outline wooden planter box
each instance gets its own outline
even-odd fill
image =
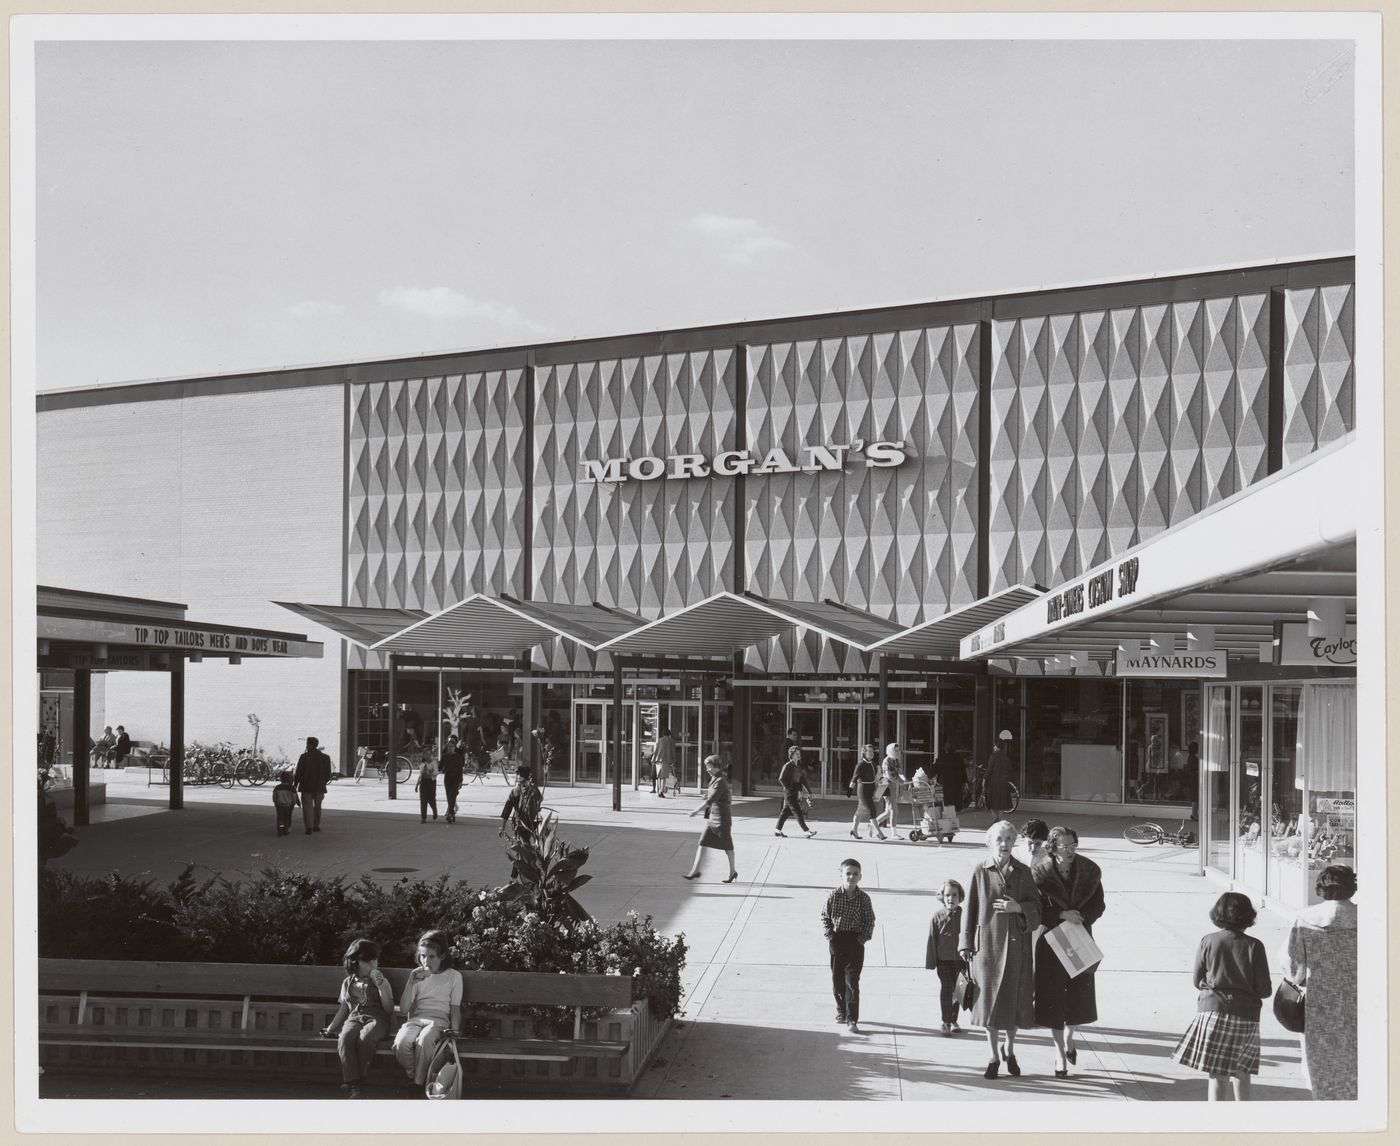
[[[40,1063],[57,1069],[226,1079],[232,1076],[303,1078],[317,1089],[307,1097],[332,1097],[340,1077],[335,1041],[318,1039],[317,1032],[333,1019],[343,968],[232,964],[184,964],[40,959]],[[577,994],[583,999],[588,983],[605,977],[498,972],[463,972],[469,1005],[475,990],[490,1027],[488,1038],[502,1040],[502,1058],[463,1057],[465,1088],[559,1096],[625,1096],[648,1066],[672,1022],[654,1020],[644,999],[559,1035],[506,1006],[486,1004],[486,999],[513,997],[521,1004],[556,1005],[570,996],[570,980],[578,980]],[[560,1058],[569,1039],[626,1044],[622,1054]],[[510,1052],[525,1038],[552,1042],[553,1057],[521,1057]],[[386,1083],[402,1077],[385,1043],[374,1076]],[[398,998],[408,971],[385,968]]]

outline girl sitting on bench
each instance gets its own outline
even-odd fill
[[[421,1088],[426,1084],[427,1076],[438,1042],[449,1032],[454,1032],[460,1027],[463,981],[460,972],[450,967],[450,938],[444,931],[434,930],[425,933],[419,940],[417,951],[418,965],[410,975],[399,1004],[402,1022],[394,1041],[394,1054],[411,1082]]]

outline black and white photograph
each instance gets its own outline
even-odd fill
[[[1380,17],[1361,14],[26,16],[12,24],[13,759],[36,747],[37,793],[15,767],[16,1125],[32,1132],[423,1132],[1378,1131],[1387,1112]]]

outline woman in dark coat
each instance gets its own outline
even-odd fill
[[[1078,1062],[1074,1038],[1076,1028],[1096,1022],[1095,967],[1071,977],[1047,941],[1046,934],[1064,922],[1080,922],[1092,935],[1092,925],[1106,910],[1099,866],[1090,859],[1077,856],[1078,836],[1073,829],[1057,826],[1049,834],[1049,854],[1032,865],[1032,874],[1040,897],[1042,921],[1045,931],[1036,943],[1034,1012],[1037,1025],[1050,1028],[1057,1052],[1056,1077],[1067,1077],[1069,1065]]]
[[[972,1023],[985,1027],[992,1057],[983,1075],[990,1080],[998,1077],[999,1054],[1013,1077],[1021,1074],[1015,1055],[1016,1030],[1034,1025],[1032,949],[1032,935],[1041,918],[1040,901],[1030,869],[1011,854],[1019,832],[1014,824],[1003,820],[992,824],[985,834],[989,856],[973,870],[964,915],[960,954],[969,962],[978,991],[971,1015]]]
[[[882,840],[887,838],[880,828],[874,798],[876,784],[875,763],[875,748],[873,744],[865,744],[861,750],[861,755],[848,787],[848,792],[854,791],[857,798],[857,806],[853,817],[850,836],[859,839],[859,825],[863,818],[870,821],[873,831]]]
[[[719,755],[709,755],[703,762],[709,776],[709,784],[704,802],[689,814],[693,817],[704,812],[708,819],[707,825],[699,840],[692,869],[684,878],[690,880],[698,878],[704,849],[709,848],[725,851],[729,866],[729,877],[722,882],[729,883],[737,879],[732,833],[731,798],[730,788]]]
[[[945,745],[943,750],[934,763],[934,778],[942,786],[944,806],[956,812],[964,807],[964,791],[966,780],[966,767],[963,760],[949,745]]]
[[[997,745],[989,755],[984,782],[984,796],[987,809],[991,812],[994,822],[1000,819],[1003,812],[1009,808],[1011,803],[1009,788],[1010,774],[1010,761],[1002,745],[1011,741],[1013,737],[1009,730],[1002,730],[999,736]]]

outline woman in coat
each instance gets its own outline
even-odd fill
[[[1000,819],[1003,812],[1011,806],[1009,787],[1010,777],[1010,761],[1002,745],[1009,742],[1014,738],[1009,730],[1004,729],[999,734],[997,745],[988,757],[984,781],[983,792],[986,807],[991,813],[994,822]]]
[[[874,821],[877,828],[888,823],[892,834],[896,839],[902,838],[897,829],[897,814],[900,785],[904,781],[902,755],[899,744],[891,743],[886,746],[886,754],[880,765],[880,781],[876,789],[876,799],[883,799],[884,809]]]
[[[1016,1030],[1034,1025],[1033,997],[1032,934],[1041,921],[1040,901],[1030,869],[1011,854],[1019,833],[1015,825],[1004,820],[993,823],[986,833],[988,857],[973,870],[964,915],[960,955],[970,963],[977,993],[970,1021],[985,1028],[992,1057],[983,1075],[990,1080],[998,1077],[999,1054],[1013,1077],[1021,1074],[1015,1055]]]
[[[966,776],[966,766],[961,756],[952,749],[951,745],[945,744],[943,750],[934,762],[934,779],[942,786],[944,807],[951,809],[955,813],[964,807]]]
[[[1055,1077],[1067,1078],[1069,1065],[1077,1063],[1077,1049],[1074,1044],[1075,1028],[1097,1021],[1094,967],[1072,978],[1046,939],[1049,932],[1065,922],[1081,923],[1092,935],[1092,925],[1106,910],[1099,865],[1077,854],[1078,836],[1073,829],[1058,826],[1049,831],[1049,853],[1032,865],[1032,875],[1040,896],[1043,933],[1035,944],[1034,1013],[1036,1025],[1050,1028],[1056,1049]]]
[[[1332,865],[1320,872],[1315,889],[1323,901],[1300,912],[1291,927],[1281,959],[1284,977],[1304,990],[1306,1002],[1306,1029],[1301,1036],[1306,1073],[1314,1099],[1353,1100],[1357,1098],[1357,910],[1352,898],[1357,888],[1356,872],[1347,865]]]
[[[872,743],[862,746],[860,758],[848,787],[848,792],[854,792],[858,799],[849,835],[859,840],[859,825],[863,819],[870,821],[873,831],[883,840],[887,838],[879,826],[874,800],[874,793],[876,785],[875,764],[875,748]]]
[[[731,794],[720,757],[711,754],[703,761],[709,777],[709,784],[704,802],[689,814],[693,817],[704,812],[707,816],[707,825],[700,838],[691,871],[683,877],[688,880],[698,879],[703,852],[707,848],[725,851],[729,866],[729,876],[722,882],[729,883],[737,879],[734,850],[731,829]]]

